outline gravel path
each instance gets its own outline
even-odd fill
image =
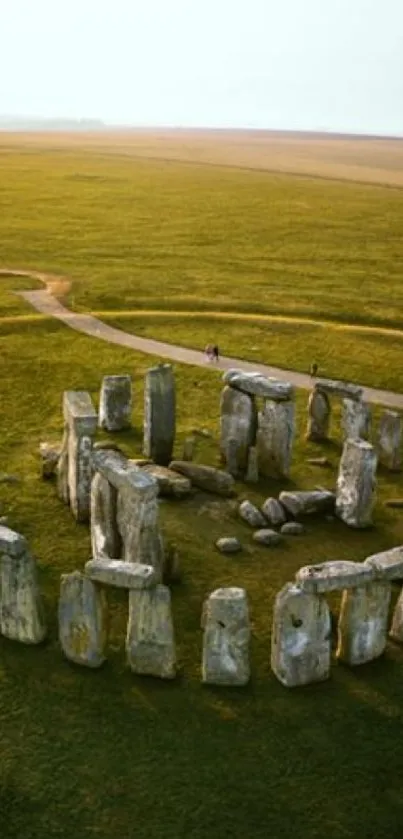
[[[108,342],[178,362],[208,368],[224,370],[235,367],[244,371],[259,371],[268,376],[290,382],[298,388],[311,389],[312,381],[309,375],[261,364],[223,356],[217,364],[207,361],[203,352],[134,335],[112,327],[90,315],[74,313],[67,309],[47,290],[16,291],[39,312],[56,318],[75,330]],[[364,399],[370,403],[381,404],[391,408],[403,409],[403,394],[363,386]],[[42,281],[50,288],[59,281],[67,283],[68,279],[33,271],[0,269],[0,275],[33,277]]]

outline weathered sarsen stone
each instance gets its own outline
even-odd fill
[[[385,410],[381,417],[378,432],[377,446],[379,462],[384,466],[391,471],[400,471],[401,467],[401,458],[402,428],[403,418],[399,413],[389,410]]]
[[[191,481],[184,476],[166,467],[155,464],[145,464],[139,467],[147,474],[156,479],[160,496],[169,497],[180,499],[188,496],[191,491]]]
[[[271,377],[267,377],[258,372],[254,373],[249,373],[236,369],[230,369],[225,372],[223,376],[224,383],[235,389],[251,395],[261,396],[268,399],[277,401],[293,399],[294,394],[294,388],[290,383],[281,381]]]
[[[319,442],[327,439],[329,434],[329,430],[331,411],[331,406],[327,394],[314,389],[309,395],[308,404],[308,420],[306,437],[308,441]]]
[[[208,492],[227,497],[232,497],[235,493],[235,484],[234,479],[227,471],[216,469],[213,467],[201,464],[197,464],[185,461],[172,461],[169,466],[170,469],[183,475],[189,479],[193,485]]]
[[[100,667],[105,660],[105,649],[107,634],[107,605],[104,591],[85,576],[76,571],[61,576],[60,594],[58,611],[59,629],[59,638],[62,649],[66,657],[74,663],[93,668]]]
[[[249,500],[245,500],[239,505],[238,512],[241,518],[253,528],[264,528],[266,524],[265,518],[258,508],[249,501]]]
[[[144,400],[144,455],[162,466],[167,466],[171,460],[175,438],[176,420],[176,408],[175,381],[171,364],[162,364],[148,370],[145,379]]]
[[[117,523],[117,489],[101,474],[96,471],[91,484],[91,500],[90,504],[91,512],[90,519],[92,554],[95,558],[108,557],[112,559],[120,557],[122,553],[122,542]]]
[[[154,567],[138,563],[129,563],[122,560],[92,559],[87,562],[85,566],[85,574],[94,582],[125,589],[147,589],[155,586],[158,582],[158,577]]]
[[[386,645],[388,618],[388,612],[391,595],[391,584],[385,580],[375,582],[349,590],[343,591],[338,628],[338,646],[336,654],[340,661],[352,666],[362,664],[377,658],[383,654]]]
[[[356,528],[364,528],[372,525],[372,512],[375,500],[376,475],[377,459],[375,451],[372,445],[365,441],[349,439],[345,442],[339,468],[339,473],[337,481],[336,503],[335,507],[337,516],[350,526]]]
[[[249,681],[250,675],[249,650],[250,636],[249,611],[246,591],[241,588],[217,588],[209,597],[203,610],[202,624],[204,629],[202,671],[202,682],[209,684],[232,686],[245,685]]]
[[[131,376],[126,374],[124,375],[111,375],[103,377],[100,394],[99,415],[99,426],[110,432],[122,430],[130,427],[131,423],[132,399],[132,389]]]
[[[374,581],[375,574],[372,568],[364,563],[341,560],[340,561],[335,560],[302,567],[296,574],[295,579],[300,589],[310,593],[323,593],[354,588],[368,584]]]
[[[294,687],[322,681],[329,678],[331,655],[331,624],[329,608],[324,598],[312,593],[302,591],[298,585],[289,583],[277,595],[274,607],[271,652],[271,666],[274,673],[281,683],[287,687]]]
[[[71,509],[77,521],[88,522],[90,514],[90,486],[92,477],[91,466],[91,459],[92,441],[97,429],[97,415],[89,394],[83,391],[65,391],[63,397],[63,410],[65,425],[68,432],[68,476],[69,498]],[[60,469],[63,456],[63,450],[59,461]]]
[[[342,416],[341,423],[345,440],[350,438],[357,439],[368,439],[371,428],[371,411],[368,404],[360,400],[346,399],[342,400]]]
[[[172,617],[170,589],[163,585],[157,585],[154,589],[133,590],[129,591],[129,615],[126,642],[126,650],[129,665],[132,671],[138,674],[153,676],[166,679],[173,679],[176,674],[176,654],[174,632]]]
[[[279,501],[285,509],[287,513],[296,518],[306,515],[329,512],[333,512],[335,501],[335,494],[327,490],[313,490],[309,491],[282,491],[279,496]]]
[[[249,448],[254,445],[257,426],[257,413],[254,399],[252,395],[240,391],[226,385],[221,393],[220,420],[221,435],[220,444],[221,452],[229,468],[228,446],[231,439],[235,440],[235,475],[244,473],[247,469]],[[231,468],[227,470],[234,474]]]
[[[43,605],[37,578],[36,562],[31,554],[26,541],[24,537],[5,526],[0,526],[0,634],[12,640],[27,644],[38,644],[43,640],[46,634]]]
[[[263,410],[258,413],[257,447],[259,464],[259,471],[264,477],[289,477],[295,429],[295,406],[292,400],[277,402],[266,400]]]

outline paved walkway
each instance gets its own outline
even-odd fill
[[[229,357],[222,357],[218,363],[208,362],[203,352],[134,335],[112,327],[92,316],[72,312],[65,307],[47,290],[16,292],[26,300],[38,311],[45,315],[57,318],[72,329],[108,342],[178,362],[213,369],[226,370],[233,367],[247,371],[260,371],[265,375],[289,382],[299,388],[310,389],[313,383],[309,375]],[[363,386],[363,398],[369,402],[403,410],[403,394]],[[26,276],[41,280],[50,288],[59,281],[67,283],[68,279],[33,271],[0,269],[0,275]]]

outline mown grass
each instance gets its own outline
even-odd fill
[[[0,501],[12,527],[26,535],[38,559],[50,636],[42,647],[28,648],[0,639],[0,836],[5,839],[51,836],[110,839],[116,835],[142,837],[281,837],[357,837],[399,836],[403,825],[402,683],[403,649],[390,644],[383,660],[355,670],[335,665],[330,682],[298,691],[286,691],[269,670],[271,612],[275,594],[303,563],[335,558],[362,559],[372,552],[403,542],[402,512],[384,507],[385,497],[401,493],[401,478],[381,474],[375,529],[358,534],[336,521],[311,521],[304,536],[272,551],[253,546],[250,533],[225,503],[211,506],[205,495],[184,503],[161,503],[161,516],[166,538],[179,546],[184,579],[173,588],[173,606],[181,674],[172,685],[133,676],[124,661],[125,598],[111,596],[112,621],[107,666],[93,673],[69,665],[62,657],[57,640],[56,612],[60,573],[82,567],[91,552],[87,527],[77,526],[68,510],[57,499],[53,485],[39,480],[38,441],[61,434],[61,396],[64,388],[87,388],[96,400],[102,374],[129,371],[134,377],[133,431],[114,436],[131,455],[141,453],[143,373],[154,359],[81,336],[49,319],[3,323],[0,339],[2,391],[0,451],[2,469],[20,477],[19,484],[0,484]],[[211,689],[200,685],[201,635],[199,624],[203,598],[214,588],[225,584],[245,585],[250,599],[252,626],[252,683],[245,690]],[[216,463],[220,381],[217,372],[177,365],[178,435],[175,454],[180,455],[183,439],[195,427],[206,427],[215,437],[199,441],[198,460]],[[306,457],[323,449],[304,443],[306,393],[298,396],[298,437],[290,486],[334,485],[339,452],[336,416],[333,444],[324,449],[334,466],[327,473],[307,464]],[[235,559],[222,556],[213,549],[215,537],[237,533],[246,551]],[[258,501],[285,485],[264,481],[252,492],[239,484],[241,492]],[[338,600],[334,597],[330,603],[337,616]]]
[[[366,385],[403,392],[403,336],[370,332],[363,332],[342,328],[338,325],[256,320],[248,323],[247,318],[224,318],[207,315],[166,315],[162,313],[145,315],[140,312],[136,315],[121,313],[117,315],[98,313],[102,320],[122,330],[142,336],[203,350],[208,343],[218,342],[221,354],[308,373],[312,361],[318,363],[320,375],[335,378],[349,379]]]

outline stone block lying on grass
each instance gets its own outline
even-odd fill
[[[208,492],[226,497],[232,497],[235,493],[235,485],[234,478],[228,472],[206,465],[197,464],[185,461],[173,461],[168,465],[170,469],[183,475],[190,480],[193,485],[198,488]]]
[[[264,501],[261,509],[265,517],[270,524],[275,527],[283,524],[286,520],[286,515],[283,507],[277,499],[270,497]]]
[[[335,494],[327,490],[315,490],[311,491],[282,491],[279,496],[279,501],[289,515],[297,518],[301,516],[312,514],[330,512],[334,511],[335,499]]]
[[[238,509],[239,516],[249,525],[254,528],[264,528],[266,524],[266,520],[264,516],[256,506],[252,504],[249,500],[244,500],[240,505]]]

